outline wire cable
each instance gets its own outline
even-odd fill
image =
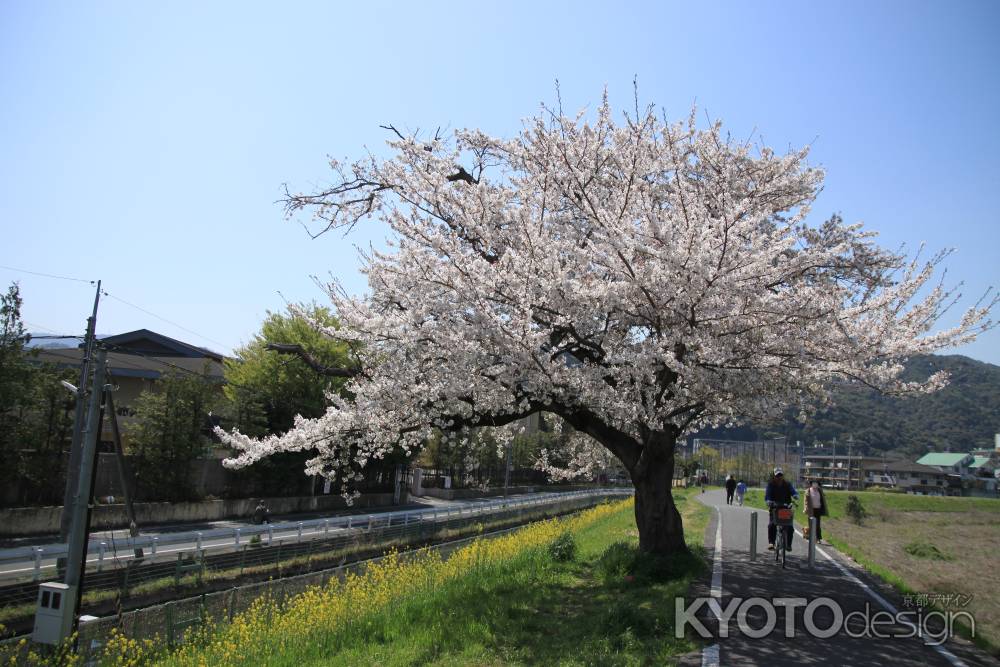
[[[95,284],[97,280],[91,280],[46,273],[42,272],[33,271],[2,265],[0,265],[0,269],[5,269],[17,272],[50,278],[83,283]]]
[[[190,329],[139,306],[107,292],[103,290],[103,295],[120,302],[139,311],[151,316],[191,334],[215,344],[221,346],[225,349],[235,349],[220,341],[215,340]]]

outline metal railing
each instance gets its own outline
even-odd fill
[[[453,507],[412,510],[278,523],[119,540],[111,544],[91,541],[84,587],[85,607],[101,614],[122,601],[140,597],[152,590],[181,592],[203,587],[204,579],[211,578],[220,585],[231,585],[236,580],[257,574],[282,577],[290,573],[328,567],[397,544],[401,546],[440,538],[478,523],[486,524],[506,520],[526,520],[581,504],[629,493],[619,489],[598,489],[563,493],[548,493]],[[56,557],[65,552],[65,545],[54,545],[52,549],[35,547],[17,550],[18,555],[31,554],[28,579],[0,584],[0,606],[19,607],[26,611],[35,604],[39,583],[56,579]],[[142,558],[136,558],[136,547],[144,549]]]
[[[443,541],[436,549],[450,550],[483,532],[509,528],[528,522],[575,511],[630,494],[626,490],[602,489],[486,503],[474,507],[398,512],[390,516],[369,515],[349,517],[351,526],[338,533],[319,531],[325,538],[308,539],[307,531],[298,540],[298,521],[293,524],[295,538],[252,547],[246,541],[210,555],[204,544],[200,552],[182,552],[175,556],[152,562],[127,560],[119,568],[88,573],[83,585],[88,592],[108,585],[104,600],[82,605],[84,612],[100,617],[81,624],[79,648],[84,655],[100,648],[114,629],[134,639],[158,637],[171,645],[183,641],[186,630],[210,617],[220,621],[244,610],[264,592],[282,599],[349,571],[358,571],[390,545],[424,544]],[[142,603],[130,611],[123,601],[152,583],[159,586],[154,603]],[[35,594],[24,596],[32,605],[38,592],[34,583]],[[245,574],[249,577],[226,578],[220,574]],[[161,603],[165,594],[175,596],[170,602]]]

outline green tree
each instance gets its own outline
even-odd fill
[[[0,297],[0,440],[6,450],[15,436],[14,424],[18,419],[18,411],[23,402],[25,386],[28,382],[32,370],[25,358],[25,348],[30,339],[20,318],[20,310],[22,303],[18,283],[12,283],[5,294]]]
[[[128,444],[129,451],[135,458],[136,485],[146,499],[169,500],[187,500],[195,498],[195,490],[192,475],[192,463],[211,446],[211,422],[209,414],[221,400],[217,387],[207,374],[203,376],[188,374],[167,374],[158,381],[153,390],[144,391],[135,403],[136,422],[130,433]]]
[[[293,313],[268,313],[259,331],[250,342],[235,351],[237,359],[226,360],[224,391],[229,403],[225,410],[226,425],[234,425],[242,432],[260,436],[269,433],[283,433],[291,428],[297,415],[314,418],[325,413],[327,392],[339,391],[345,378],[326,376],[316,368],[348,365],[349,351],[347,346],[325,335],[313,325],[336,328],[340,325],[329,309],[312,304],[298,307],[310,321]],[[234,473],[240,492],[261,495],[293,495],[312,492],[314,481],[303,473],[304,463],[310,456],[304,453],[287,453],[274,457],[264,465]],[[278,352],[268,346],[298,346],[302,354]]]
[[[268,347],[273,344],[297,345],[321,366],[343,366],[348,364],[349,352],[345,345],[326,336],[304,318],[289,314],[268,312],[259,333],[247,344],[235,350],[237,359],[227,360],[225,370],[227,399],[241,410],[236,423],[242,431],[247,420],[251,420],[250,428],[262,426],[257,413],[261,408],[266,418],[267,432],[282,433],[291,428],[297,414],[312,418],[322,415],[326,408],[326,392],[339,390],[344,382],[343,378],[324,376],[299,356],[280,353]],[[329,309],[314,305],[300,307],[308,318],[320,326],[336,328],[340,325]]]
[[[5,490],[3,501],[13,504],[51,503],[61,497],[63,481],[63,451],[69,445],[72,423],[72,398],[58,382],[64,379],[71,379],[72,372],[33,362],[33,352],[27,348],[30,338],[19,316],[22,303],[18,283],[12,283],[5,294],[0,295],[0,457],[5,463],[0,469],[0,478]]]

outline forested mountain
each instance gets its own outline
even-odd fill
[[[819,441],[825,444],[836,438],[839,443],[853,442],[874,451],[894,451],[909,455],[918,455],[930,451],[967,451],[973,448],[993,448],[994,434],[1000,432],[1000,366],[978,361],[959,355],[928,355],[911,359],[904,374],[907,380],[922,380],[938,370],[948,371],[951,376],[950,384],[938,393],[907,398],[884,397],[871,390],[853,385],[843,385],[835,389],[835,406],[811,418],[802,426],[790,415],[783,424],[752,425],[747,427],[706,431],[698,436],[740,439],[786,436],[792,441],[800,440],[809,445]]]

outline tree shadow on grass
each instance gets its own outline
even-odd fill
[[[664,664],[669,658],[693,649],[688,641],[674,638],[674,598],[685,594],[691,577],[701,570],[701,561],[695,556],[677,563],[674,571],[639,577],[632,581],[604,583],[591,562],[548,566],[529,581],[480,588],[472,587],[447,600],[451,610],[460,610],[462,619],[452,632],[436,638],[432,646],[425,646],[417,662],[427,664],[477,652],[479,657],[513,663],[602,665],[635,664]],[[437,621],[420,615],[410,618],[416,624]],[[433,616],[441,612],[433,606],[427,606],[419,611]]]

